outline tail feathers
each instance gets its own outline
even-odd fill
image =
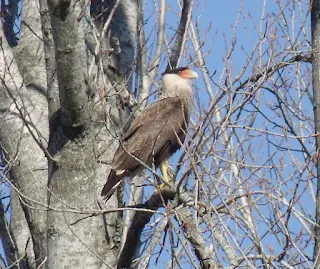
[[[103,199],[106,201],[108,201],[115,191],[120,184],[122,179],[124,178],[127,172],[128,171],[121,171],[113,170],[113,169],[111,170],[106,183],[103,188],[101,192],[101,196],[105,198]]]

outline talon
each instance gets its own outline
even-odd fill
[[[161,192],[166,186],[166,184],[162,183],[156,186],[159,192]]]

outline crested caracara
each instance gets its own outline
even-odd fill
[[[182,67],[176,69],[168,70],[163,74],[162,85],[162,93],[159,100],[145,108],[132,124],[129,130],[125,133],[115,154],[111,165],[111,169],[107,181],[102,190],[101,195],[107,200],[110,198],[124,177],[128,177],[132,178],[140,172],[146,168],[142,163],[150,167],[154,164],[156,168],[160,166],[165,181],[168,181],[165,162],[174,153],[179,149],[184,141],[188,124],[190,117],[190,111],[193,104],[193,94],[191,84],[191,80],[198,77],[197,73],[186,67]]]

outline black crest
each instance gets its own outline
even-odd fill
[[[181,67],[179,68],[174,69],[170,69],[166,70],[163,74],[162,72],[162,75],[169,74],[178,74],[178,73],[187,69],[189,69],[189,67]]]

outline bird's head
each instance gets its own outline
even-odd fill
[[[198,78],[198,74],[194,71],[192,70],[188,67],[182,67],[174,69],[168,70],[167,70],[162,74],[163,76],[162,94],[164,94],[164,96],[192,96],[192,90],[191,86],[192,80]]]
[[[171,87],[175,86],[184,85],[186,84],[191,85],[192,79],[196,79],[198,78],[198,74],[194,71],[192,70],[188,67],[181,67],[175,69],[167,70],[162,74],[163,76],[163,81],[164,87],[171,86]]]
[[[162,74],[164,77],[169,76],[173,78],[177,78],[177,76],[178,76],[183,79],[188,80],[192,79],[196,79],[198,78],[198,74],[194,71],[192,70],[188,67],[181,67],[179,68],[167,70]]]

